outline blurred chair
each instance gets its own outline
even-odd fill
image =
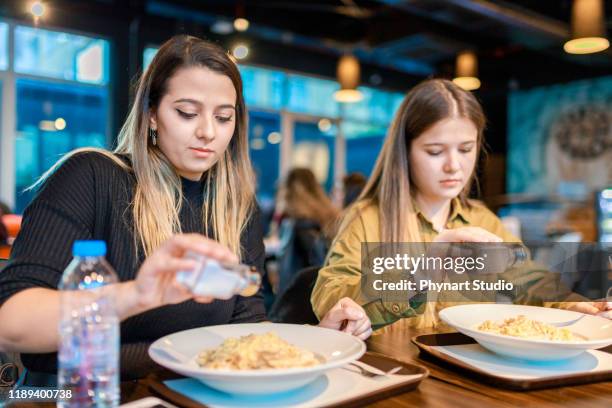
[[[2,216],[2,221],[7,229],[9,238],[9,243],[11,243],[10,238],[15,239],[19,232],[21,227],[22,219],[22,215],[12,214],[6,214]]]
[[[1,216],[1,221],[7,230],[8,236],[6,244],[0,244],[0,259],[8,259],[10,256],[12,244],[17,236],[20,230],[22,221],[22,216],[15,214],[5,214]]]
[[[322,265],[328,250],[329,242],[320,225],[315,221],[307,219],[285,219],[282,224],[280,233],[281,241],[281,249],[279,252],[279,273],[278,292],[282,292],[286,290],[299,272],[306,268]]]
[[[317,325],[319,321],[313,311],[310,299],[313,288],[317,278],[320,266],[304,268],[293,276],[285,290],[278,294],[275,301],[268,314],[268,318],[274,322],[301,324],[310,324]]]

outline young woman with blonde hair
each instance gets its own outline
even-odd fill
[[[68,154],[43,176],[37,196],[25,211],[22,229],[15,243],[10,262],[0,275],[0,351],[22,352],[22,360],[33,380],[29,385],[53,385],[56,368],[57,332],[60,296],[56,286],[71,257],[71,247],[74,240],[94,239],[107,241],[107,258],[118,274],[121,283],[116,284],[116,308],[121,321],[121,369],[124,376],[137,377],[147,373],[153,366],[146,353],[148,345],[159,337],[181,330],[208,325],[263,321],[265,314],[261,295],[220,300],[197,298],[174,280],[176,272],[194,267],[194,263],[183,256],[190,250],[220,260],[254,265],[261,271],[264,255],[262,232],[254,198],[252,169],[248,154],[247,115],[238,68],[220,47],[194,37],[177,36],[164,43],[139,81],[134,103],[119,136],[117,148],[112,152],[99,149],[82,149]],[[339,301],[321,321],[321,326],[348,331],[365,339],[369,334],[369,322],[358,305],[348,299]],[[356,321],[367,326],[365,330],[355,332]]]
[[[419,327],[431,327],[438,323],[437,311],[446,305],[440,302],[400,301],[386,290],[378,299],[367,299],[362,292],[361,243],[445,242],[520,242],[508,232],[497,217],[481,203],[468,199],[475,176],[476,163],[482,149],[485,116],[480,105],[474,96],[447,80],[426,80],[415,87],[408,93],[396,114],[371,176],[356,203],[343,219],[339,232],[327,257],[326,264],[320,271],[311,299],[315,313],[321,317],[336,300],[342,297],[350,297],[363,306],[371,320],[374,328],[383,327],[399,320],[402,324]],[[522,270],[516,278],[533,290],[545,281],[546,270]],[[605,305],[586,302],[571,304],[570,308],[590,313],[598,313]]]

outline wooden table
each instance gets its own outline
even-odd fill
[[[429,369],[430,377],[424,380],[416,390],[380,402],[371,406],[378,407],[512,407],[520,406],[525,408],[536,407],[612,407],[612,382],[607,382],[523,392],[499,389],[470,379],[448,368],[444,368],[431,360],[419,358],[419,350],[410,340],[414,336],[445,331],[419,330],[407,328],[399,328],[395,330],[389,330],[380,335],[374,335],[368,342],[368,350],[378,352],[406,362],[416,363]]]
[[[430,371],[430,376],[421,383],[417,389],[398,396],[383,400],[370,406],[381,408],[420,407],[520,407],[526,408],[537,407],[612,407],[612,382],[609,382],[524,392],[509,391],[495,388],[469,379],[458,373],[427,360],[420,359],[418,348],[411,343],[411,338],[416,335],[434,333],[434,330],[419,330],[402,328],[395,330],[388,330],[381,334],[377,334],[368,340],[368,350],[384,354],[402,361],[414,363],[427,367]],[[122,383],[122,403],[132,401],[152,395],[146,384],[147,379],[137,381]],[[51,407],[55,404],[25,403],[12,405],[20,407]],[[165,376],[175,376],[166,371]]]

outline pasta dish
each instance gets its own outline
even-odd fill
[[[197,358],[197,362],[200,367],[216,369],[246,370],[257,369],[308,367],[321,363],[313,353],[290,344],[273,332],[262,334],[252,334],[238,338],[229,338],[216,348],[202,351]]]
[[[518,317],[505,319],[503,323],[499,323],[488,320],[484,321],[477,329],[481,331],[523,338],[548,340],[565,341],[573,341],[582,340],[567,329],[554,327],[554,326],[538,321],[529,319],[523,315],[516,316]]]

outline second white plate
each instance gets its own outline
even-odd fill
[[[569,321],[582,315],[581,313],[565,310],[531,306],[504,304],[468,304],[466,305],[454,306],[444,309],[440,313],[440,318],[446,323],[459,331],[473,338],[485,348],[503,356],[533,361],[551,361],[572,358],[587,350],[601,348],[612,344],[612,321],[601,317],[593,316],[587,316],[575,324],[565,328],[587,339],[583,341],[557,341],[521,338],[481,331],[476,328],[486,320],[492,320],[498,322],[508,318],[523,315],[530,319],[548,323]]]

